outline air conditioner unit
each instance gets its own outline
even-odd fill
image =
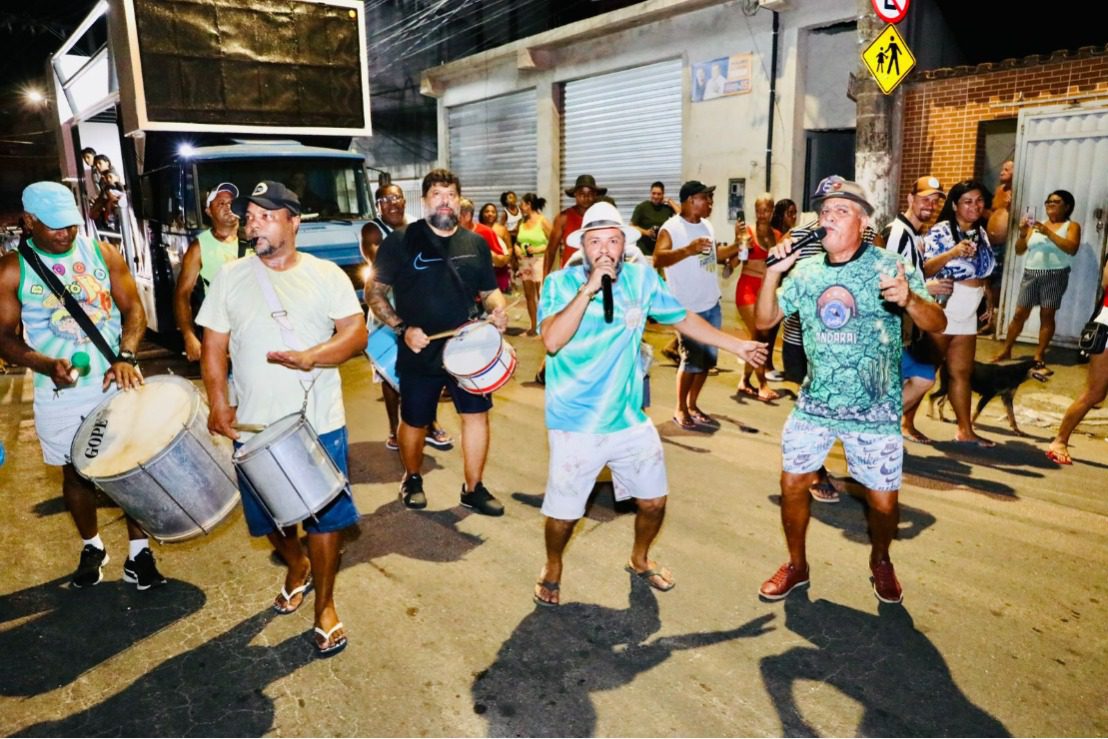
[[[777,12],[788,10],[790,9],[790,0],[758,0],[758,7]]]

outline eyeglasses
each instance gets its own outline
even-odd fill
[[[379,198],[378,202],[393,204],[404,202],[405,200],[404,196],[394,195]]]

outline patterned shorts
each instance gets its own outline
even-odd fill
[[[616,500],[631,498],[652,499],[667,496],[668,490],[663,448],[656,427],[648,420],[636,426],[611,433],[594,433],[548,430],[550,450],[548,480],[542,508],[543,514],[552,518],[569,521],[581,518],[598,475],[605,465],[611,470]]]
[[[782,433],[783,471],[796,474],[814,472],[820,468],[836,439],[841,439],[846,455],[849,474],[868,489],[881,492],[897,492],[901,486],[903,465],[903,439],[900,433],[890,434],[836,431],[790,414]]]

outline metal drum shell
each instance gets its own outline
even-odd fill
[[[234,453],[233,464],[240,470],[276,525],[284,528],[312,518],[347,488],[347,480],[326,451],[313,428],[299,412],[280,419],[249,440]]]
[[[167,375],[146,378],[147,385],[173,381],[192,392],[191,408],[187,422],[165,447],[127,472],[99,477],[86,476],[76,463],[75,469],[102,490],[151,536],[163,543],[184,541],[210,532],[228,516],[239,502],[238,488],[232,463],[230,440],[212,436],[207,429],[208,407],[191,382],[175,376]],[[110,407],[113,396],[100,404],[88,415],[75,434],[70,456],[74,459],[86,424],[95,424]]]

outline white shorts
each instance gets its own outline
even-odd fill
[[[35,426],[46,464],[56,466],[68,465],[72,441],[81,423],[95,407],[118,391],[114,382],[106,392],[102,391],[99,382],[82,387],[63,390],[56,394],[53,388],[35,387],[33,405]]]
[[[611,469],[616,500],[624,500],[628,498],[653,499],[667,496],[668,488],[663,449],[657,430],[649,420],[641,424],[621,431],[601,434],[555,430],[548,430],[550,453],[548,479],[542,510],[543,515],[556,519],[571,521],[582,517],[598,475],[605,465]]]
[[[984,287],[967,287],[958,281],[953,284],[953,291],[945,307],[945,312],[947,319],[947,326],[944,331],[944,335],[976,335],[978,330],[977,317],[977,311],[984,294]]]

